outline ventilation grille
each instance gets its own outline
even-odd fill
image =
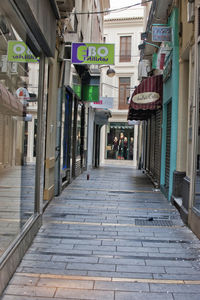
[[[168,220],[151,220],[153,221],[140,219],[135,219],[135,225],[140,226],[164,226],[169,227],[173,226],[173,225],[172,221]]]

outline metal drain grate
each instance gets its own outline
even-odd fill
[[[168,220],[152,220],[152,221],[140,219],[135,219],[135,225],[144,226],[169,226],[167,227],[173,226],[173,225],[172,221]]]

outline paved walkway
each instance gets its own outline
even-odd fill
[[[90,172],[90,179],[88,181],[85,173],[75,180],[62,194],[51,202],[44,215],[44,223],[29,250],[4,293],[3,300],[47,300],[54,299],[58,300],[69,299],[130,300],[200,300],[200,242],[188,228],[184,226],[175,208],[168,203],[160,192],[154,191],[151,184],[142,172],[130,168],[106,166]]]

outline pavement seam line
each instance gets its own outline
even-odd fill
[[[123,282],[142,283],[163,284],[171,284],[200,285],[200,280],[183,280],[163,279],[152,279],[132,278],[104,277],[86,276],[66,275],[62,275],[35,273],[17,273],[14,275],[18,276],[33,277],[39,277],[40,279],[45,278],[59,279],[76,280],[87,281],[85,280],[96,281],[117,282]]]
[[[155,212],[158,211],[167,211],[171,212],[172,211],[176,212],[178,210],[174,209],[161,209],[163,208],[159,209],[159,208],[157,209],[148,207],[142,208],[143,207],[139,208],[141,207],[137,208],[137,207],[135,208],[129,208],[128,210],[145,210],[150,211],[150,210]],[[87,206],[89,210],[90,209],[102,208],[102,206]],[[67,207],[63,204],[56,204],[58,203],[54,204],[54,206],[59,207],[57,206],[62,207]],[[126,208],[120,208],[118,207],[114,209],[119,210],[126,210],[128,209]],[[76,209],[78,206],[78,208],[82,208],[84,207],[85,209],[85,206],[76,205]],[[74,207],[75,207],[75,205],[71,205],[73,204],[67,206]],[[107,206],[108,209],[113,209],[113,207],[109,207]],[[72,201],[74,200],[69,200]]]
[[[87,222],[63,221],[47,221],[48,223],[55,224],[61,224],[76,225],[80,225],[97,226],[108,226],[125,227],[129,227],[148,228],[165,228],[169,226],[162,226],[140,225],[130,224],[106,223],[95,223]],[[182,226],[174,225],[173,225],[169,227],[172,228],[182,228]]]
[[[102,189],[93,189],[95,188],[91,189],[87,188],[88,189],[82,188],[77,188],[69,187],[66,189],[71,190],[77,190],[92,191],[102,191],[117,192],[123,192],[138,193],[155,193],[155,192],[150,190],[151,191],[139,190],[120,190],[122,189],[118,190]],[[158,192],[156,192],[157,193],[158,195]],[[161,192],[160,193],[161,195]]]

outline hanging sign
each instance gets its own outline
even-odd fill
[[[158,100],[159,100],[160,96],[158,93],[154,92],[145,92],[143,93],[139,93],[134,96],[133,95],[132,101],[137,104],[145,104],[154,102]]]
[[[134,120],[128,120],[128,125],[131,126],[136,125],[140,125],[140,121]]]
[[[6,59],[10,62],[22,62],[26,63],[28,62],[32,63],[39,62],[39,57],[36,58],[34,55],[25,43],[21,41],[8,41],[7,56],[8,58]]]
[[[160,42],[169,41],[169,42],[171,41],[172,31],[171,27],[161,26],[152,26],[152,41],[155,42]]]
[[[106,44],[86,43],[72,43],[72,47],[71,60],[72,64],[89,64],[106,65],[104,64],[113,65],[114,63],[114,44]]]
[[[27,89],[23,87],[21,87],[17,89],[16,92],[17,97],[23,105],[27,105],[28,102],[26,101],[30,100],[30,96]]]
[[[89,105],[94,108],[108,109],[112,109],[113,107],[113,97],[101,97],[98,102],[94,102]]]

